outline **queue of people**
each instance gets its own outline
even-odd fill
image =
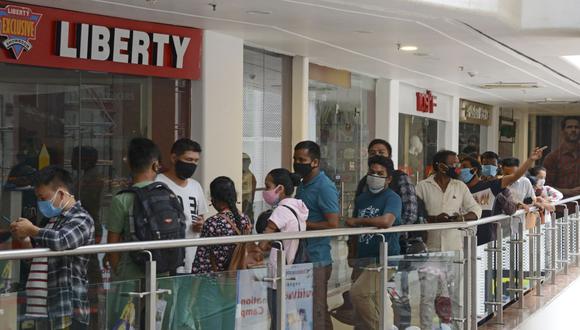
[[[561,182],[560,177],[545,168],[532,166],[543,157],[543,148],[536,148],[523,164],[513,157],[501,161],[495,152],[487,152],[478,157],[459,157],[454,151],[442,150],[433,156],[433,174],[414,186],[406,173],[396,170],[391,159],[392,147],[387,141],[375,139],[368,146],[368,169],[358,186],[353,214],[344,221],[345,226],[388,228],[393,226],[431,223],[471,221],[497,214],[513,214],[517,208],[529,210],[531,204],[550,210],[551,203],[562,198],[563,194],[545,182]],[[233,236],[251,233],[253,221],[252,216],[238,210],[238,189],[229,177],[218,177],[210,183],[211,204],[218,213],[211,216],[201,184],[191,178],[197,169],[202,150],[199,144],[189,139],[175,141],[171,151],[170,167],[161,175],[161,152],[154,142],[145,138],[135,138],[128,144],[127,159],[132,178],[132,188],[114,195],[108,214],[103,220],[108,243],[135,241],[144,235],[139,219],[150,208],[164,211],[150,219],[160,218],[159,239]],[[293,173],[283,168],[271,170],[266,177],[263,198],[274,210],[256,217],[255,230],[260,233],[291,232],[332,229],[340,225],[339,194],[335,185],[321,168],[321,147],[313,141],[303,141],[294,146]],[[235,286],[214,275],[232,270],[240,244],[177,248],[162,264],[162,275],[171,276],[194,273],[202,283],[185,292],[174,293],[175,299],[188,300],[193,313],[173,316],[170,329],[233,329],[235,320]],[[95,243],[95,219],[72,194],[73,182],[69,171],[50,165],[36,173],[35,190],[40,211],[46,219],[41,227],[23,218],[11,224],[12,236],[24,246],[45,247],[58,251]],[[353,267],[352,286],[345,298],[345,309],[352,308],[352,321],[358,330],[378,328],[380,275],[371,268],[378,266],[379,242],[388,242],[388,255],[459,250],[463,241],[459,231],[431,231],[427,234],[413,233],[375,235],[369,234],[351,238],[349,242],[349,264]],[[91,321],[87,290],[89,257],[38,258],[33,260],[28,280],[26,315],[55,329],[87,329]],[[286,241],[281,246],[265,242],[259,244],[259,250],[269,254],[268,271],[272,276],[276,271],[276,251],[283,250],[287,264],[309,262],[314,264],[313,329],[333,329],[333,324],[328,305],[328,284],[332,271],[331,239],[326,237]],[[107,253],[103,265],[110,268],[113,282],[145,278],[145,270],[139,258],[130,253]],[[429,280],[446,287],[446,280],[440,281],[429,272],[422,271],[421,325],[430,329],[441,288],[428,287]],[[485,244],[495,239],[493,225],[485,225],[477,229],[478,245]],[[566,119],[562,128],[569,131],[567,142],[579,137],[578,119]],[[271,284],[267,300],[271,312],[275,312],[276,286]],[[256,179],[247,177],[253,194]],[[564,195],[574,193],[574,188],[566,188]],[[163,216],[173,212],[180,212],[178,217]],[[244,202],[253,201],[253,196],[244,196]],[[567,156],[564,145],[561,155]]]

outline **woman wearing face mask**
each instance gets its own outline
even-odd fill
[[[274,207],[263,233],[286,232],[297,232],[306,230],[306,220],[308,217],[309,211],[305,204],[300,200],[292,198],[295,188],[300,182],[300,176],[291,173],[283,167],[270,171],[265,180],[265,185],[266,189],[263,193],[263,198],[266,203]],[[299,240],[287,240],[283,242],[283,250],[285,254],[286,264],[293,264],[299,244]],[[270,255],[268,263],[268,271],[269,277],[276,277],[277,253],[278,247],[273,245],[270,251]],[[272,320],[276,319],[276,308],[275,304],[276,290],[275,283],[271,283],[268,292],[268,302]],[[260,247],[265,251],[270,248],[268,242],[261,242]],[[275,329],[275,322],[272,322],[272,329]]]
[[[540,165],[535,167],[531,168],[529,172],[532,177],[536,179],[536,184],[534,187],[536,192],[536,196],[541,197],[544,201],[551,202],[555,202],[563,199],[563,194],[555,188],[545,185],[546,179],[546,169]]]
[[[236,305],[235,296],[236,288],[235,281],[226,283],[223,288],[216,278],[224,275],[228,268],[237,244],[223,245],[200,246],[197,250],[192,269],[192,274],[198,274],[198,290],[195,303],[197,311],[197,319],[201,329],[233,329],[235,325],[235,311]],[[218,213],[204,221],[201,233],[201,238],[208,237],[233,236],[245,233],[251,229],[251,225],[247,216],[239,212],[237,206],[237,195],[234,183],[229,177],[218,177],[211,182],[210,187],[211,202]]]

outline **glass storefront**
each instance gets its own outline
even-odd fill
[[[476,124],[460,123],[459,126],[459,152],[460,154],[472,156],[482,154],[480,146],[482,140],[481,135],[481,126]]]
[[[399,169],[407,173],[415,184],[424,179],[431,173],[432,167],[431,163],[433,157],[437,152],[439,148],[438,143],[438,126],[443,126],[442,122],[438,120],[403,114],[399,114],[399,131],[398,162]]]
[[[73,172],[75,183],[75,194],[96,220],[101,219],[114,193],[129,183],[129,171],[124,159],[128,142],[132,137],[145,136],[158,141],[169,138],[160,146],[165,157],[169,156],[169,149],[175,138],[189,135],[190,81],[67,70],[50,69],[17,65],[0,64],[0,141],[1,215],[11,219],[22,216],[34,221],[39,219],[31,180],[35,172],[47,165],[60,165]]]
[[[289,142],[290,132],[285,114],[291,114],[291,57],[272,53],[255,48],[245,47],[244,52],[244,97],[243,120],[243,149],[245,154],[243,161],[243,193],[242,200],[244,213],[252,218],[268,207],[262,200],[262,195],[259,190],[263,188],[265,178],[270,170],[289,165],[288,161],[284,162],[285,157],[291,159],[291,148],[285,145]],[[258,189],[258,194],[254,190]]]
[[[326,173],[337,185],[341,194],[341,207],[343,215],[350,214],[352,209],[358,182],[367,173],[367,146],[369,142],[369,114],[374,113],[375,105],[375,79],[352,74],[349,88],[311,80],[309,84],[309,104],[310,122],[316,123],[314,136],[321,147],[321,167]]]

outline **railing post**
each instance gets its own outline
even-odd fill
[[[553,212],[551,221],[552,221],[551,227],[549,228],[550,232],[550,241],[551,245],[550,258],[551,284],[555,284],[556,282],[557,267],[556,260],[557,255],[556,246],[557,222],[556,218],[556,214],[557,213]]]
[[[575,239],[574,240],[574,251],[573,255],[575,256],[575,265],[576,267],[580,267],[580,206],[577,200],[574,202],[575,206],[575,214],[574,218],[570,218],[570,219],[574,224],[574,228],[573,235]]]
[[[515,248],[516,250],[515,243],[517,240],[516,235],[513,231],[512,226],[515,217],[511,216],[509,221],[510,233],[510,238],[509,242],[510,244],[509,248],[510,252],[510,256],[509,263],[510,261],[509,270],[509,283],[508,290],[510,297],[510,301],[514,298],[515,278]]]
[[[286,264],[285,255],[282,242],[280,242],[280,246],[283,248],[277,249],[277,272],[275,281],[276,283],[276,329],[281,330],[286,329]]]
[[[530,281],[532,289],[536,287],[536,283],[533,278],[534,278],[535,264],[535,244],[536,240],[535,229],[537,218],[535,218],[534,227],[528,230],[528,232],[525,236],[527,237],[528,245],[528,264],[529,262],[528,280]]]
[[[535,252],[537,261],[535,274],[534,275],[536,282],[536,287],[535,296],[541,296],[542,285],[542,281],[544,278],[542,275],[541,254],[542,242],[542,236],[543,236],[541,228],[541,221],[539,218],[534,228],[536,236],[536,248]]]
[[[561,241],[562,255],[562,261],[564,269],[564,274],[568,276],[568,269],[570,260],[569,259],[569,251],[570,247],[569,243],[569,232],[568,209],[566,205],[564,205],[564,215],[562,221],[562,229]]]
[[[466,235],[464,236],[463,255],[465,261],[464,264],[463,280],[464,286],[464,314],[466,329],[468,330],[477,329],[477,280],[477,254],[476,252],[477,244],[475,233],[475,228],[470,227],[465,230]]]
[[[387,293],[388,271],[388,243],[384,239],[384,235],[380,235],[383,237],[383,241],[380,245],[380,287],[379,285],[380,291],[379,297],[380,301],[380,312],[379,329],[385,330],[387,329],[388,303],[389,298]]]
[[[518,226],[518,241],[516,245],[518,246],[517,252],[518,266],[518,273],[517,290],[516,288],[519,304],[519,308],[524,308],[524,287],[523,289],[524,274],[525,270],[524,269],[523,257],[524,243],[524,225],[525,219],[521,217]]]
[[[145,300],[146,304],[145,309],[145,330],[156,330],[157,297],[157,291],[156,262],[151,258],[146,264],[145,281],[145,285],[147,292],[145,296]]]
[[[496,241],[495,243],[497,251],[496,254],[496,266],[495,289],[495,297],[497,317],[497,321],[499,324],[503,324],[503,260],[503,239],[502,226],[499,221],[496,225]]]

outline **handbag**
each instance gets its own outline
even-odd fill
[[[210,260],[212,271],[216,276],[216,280],[221,292],[224,297],[235,298],[236,290],[232,290],[231,288],[235,288],[237,276],[237,271],[246,269],[255,268],[264,265],[264,259],[263,252],[255,242],[248,242],[246,243],[237,243],[230,259],[230,261],[225,273],[220,273],[214,255],[210,253]],[[249,235],[251,230],[240,231],[234,222],[226,215],[225,219],[237,235]]]

